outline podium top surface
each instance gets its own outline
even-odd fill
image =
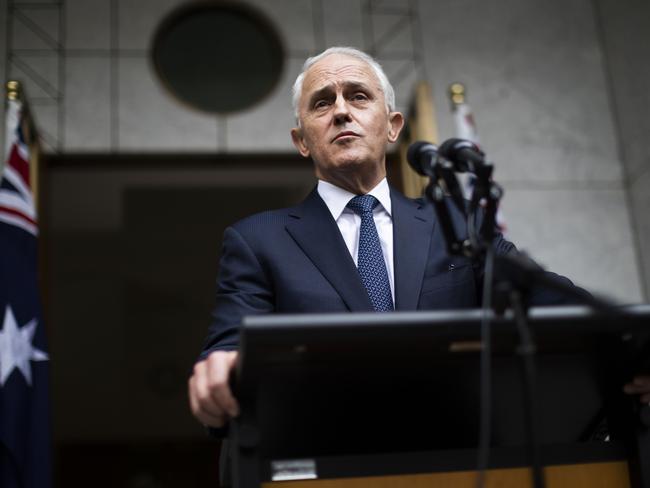
[[[361,357],[389,352],[393,355],[421,353],[468,352],[481,350],[481,327],[484,311],[477,309],[429,312],[347,313],[327,314],[261,315],[245,317],[241,328],[241,342],[242,364],[272,361],[282,356],[298,358],[302,361],[333,352]],[[607,314],[581,306],[532,308],[529,312],[528,321],[540,352],[577,351],[593,348],[593,340],[604,337],[615,337],[626,342],[650,331],[650,304],[621,307],[615,313]],[[487,314],[490,322],[492,350],[495,354],[510,353],[519,341],[513,314],[509,311],[503,316],[495,316],[490,310]]]
[[[244,317],[242,324],[244,328],[251,331],[271,327],[277,330],[307,327],[347,328],[354,327],[372,327],[383,328],[395,326],[426,327],[434,327],[448,324],[456,326],[468,325],[472,326],[479,323],[485,313],[480,309],[400,312],[333,313],[329,314],[276,314],[256,315]],[[614,310],[618,313],[607,314],[594,311],[588,307],[582,306],[534,307],[528,311],[528,317],[531,324],[558,325],[569,323],[613,330],[623,324],[639,324],[650,320],[650,304],[627,305]],[[512,311],[508,310],[503,316],[497,316],[490,310],[487,315],[491,322],[496,325],[512,323],[513,319]]]

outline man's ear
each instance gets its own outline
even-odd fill
[[[403,127],[405,123],[403,114],[399,112],[389,112],[389,126],[388,139],[390,143],[396,142]]]
[[[294,145],[300,154],[304,157],[310,157],[310,152],[306,144],[302,135],[302,129],[298,127],[291,129],[291,135],[292,141]]]

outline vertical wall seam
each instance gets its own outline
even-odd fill
[[[620,116],[613,76],[611,69],[610,58],[607,48],[607,43],[602,11],[597,0],[591,0],[593,16],[596,29],[596,36],[599,44],[601,55],[601,64],[606,85],[607,101],[614,126],[616,138],[616,151],[619,161],[622,166],[622,180],[626,207],[631,229],[638,280],[644,300],[648,300],[648,281],[649,277],[645,276],[645,269],[642,265],[644,261],[644,257],[641,251],[642,245],[637,216],[633,203],[631,193],[632,182],[629,177]]]
[[[313,31],[315,48],[316,52],[324,51],[326,42],[325,37],[325,32],[323,14],[323,9],[322,0],[312,0],[312,11]]]
[[[409,14],[411,18],[411,38],[413,45],[413,55],[417,73],[421,80],[431,80],[428,76],[423,54],[424,50],[424,45],[420,22],[420,18],[418,14],[419,10],[419,5],[416,4],[417,0],[410,0],[409,7]]]
[[[65,0],[62,0],[59,9],[59,28],[58,51],[58,76],[59,80],[58,115],[58,128],[57,132],[58,142],[58,152],[64,152],[65,148],[65,127],[66,99],[67,95],[66,90],[66,54],[65,50],[66,42],[66,24],[65,20],[66,6]]]
[[[110,0],[110,21],[109,68],[110,78],[109,82],[110,90],[110,106],[109,110],[110,124],[110,152],[114,153],[119,152],[119,135],[118,131],[119,127],[118,112],[119,96],[118,81],[118,64],[117,60],[118,44],[118,27],[117,23],[118,7],[117,0]]]
[[[366,0],[364,4],[361,9],[362,17],[362,28],[364,36],[365,46],[364,50],[370,55],[375,56],[376,54],[374,51],[374,28],[372,24],[372,9],[371,0]]]

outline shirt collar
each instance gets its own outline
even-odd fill
[[[324,201],[336,222],[345,209],[349,201],[356,195],[337,186],[319,179],[317,189],[320,196]],[[374,196],[389,215],[391,215],[392,209],[390,195],[390,190],[386,178],[383,178],[368,194]]]

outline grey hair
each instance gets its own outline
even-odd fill
[[[316,56],[308,58],[303,65],[302,70],[294,82],[292,89],[292,104],[296,120],[299,121],[299,115],[298,106],[301,95],[304,78],[307,71],[310,67],[327,56],[335,54],[340,54],[354,57],[363,61],[368,64],[378,78],[384,95],[386,106],[390,112],[395,111],[395,97],[394,90],[391,84],[381,66],[376,60],[366,53],[355,48],[349,47],[337,46],[329,48]]]

